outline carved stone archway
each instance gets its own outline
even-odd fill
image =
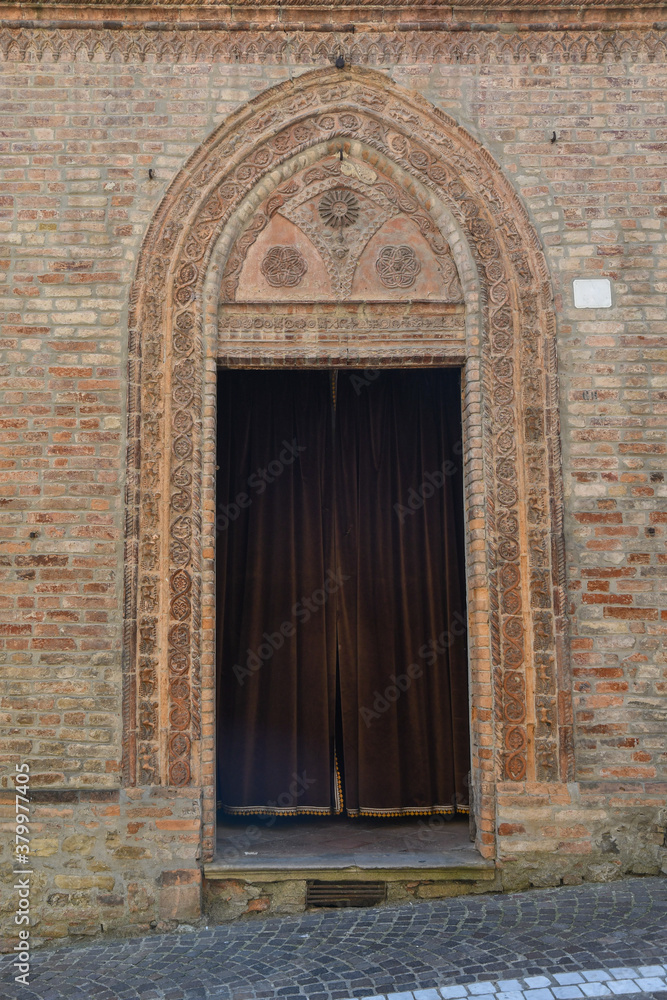
[[[220,298],[264,224],[256,210],[279,185],[304,165],[345,145],[360,161],[377,167],[442,228],[445,213],[461,238],[450,240],[463,281],[467,307],[477,295],[479,330],[469,324],[465,353],[465,439],[474,796],[479,846],[487,854],[494,852],[494,794],[498,781],[568,781],[572,768],[570,697],[563,642],[563,551],[554,318],[548,273],[536,234],[516,194],[491,156],[451,118],[377,72],[332,69],[303,75],[261,95],[238,111],[202,145],[172,183],[147,233],[131,295],[127,488],[126,625],[124,656],[124,779],[127,784],[198,785],[204,791],[204,855],[212,854],[214,824],[214,628],[211,611],[214,499],[208,486],[214,453],[211,386],[218,350],[212,339]]]

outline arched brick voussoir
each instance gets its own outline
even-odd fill
[[[554,324],[549,278],[538,238],[519,199],[493,158],[455,121],[376,71],[328,70],[303,75],[266,92],[232,115],[193,155],[168,190],[146,235],[131,296],[128,504],[127,625],[125,659],[125,780],[131,783],[201,784],[201,517],[203,330],[202,291],[215,245],[228,222],[251,190],[298,160],[300,154],[318,144],[353,141],[395,168],[407,191],[428,192],[454,216],[478,268],[484,329],[475,366],[482,372],[480,432],[484,455],[484,508],[489,617],[488,630],[494,697],[496,779],[558,781],[568,777],[571,760],[567,698],[557,684],[566,676],[557,639],[562,629],[554,608],[562,606],[562,560],[557,556],[562,522],[555,384]]]

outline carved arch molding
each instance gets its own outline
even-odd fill
[[[425,191],[452,217],[473,264],[481,324],[480,337],[470,338],[464,363],[477,373],[480,399],[473,436],[480,436],[483,471],[475,507],[475,536],[483,538],[484,583],[471,610],[472,644],[473,758],[480,768],[479,789],[499,781],[566,781],[572,773],[571,709],[564,642],[563,549],[554,312],[548,274],[537,236],[517,196],[490,155],[450,117],[373,71],[329,69],[306,74],[272,89],[238,111],[204,143],[172,183],[147,233],[131,295],[126,558],[126,627],[124,649],[124,779],[127,784],[210,785],[212,750],[212,666],[202,668],[202,583],[211,535],[202,501],[206,442],[204,432],[205,318],[211,311],[210,275],[217,269],[217,296],[233,298],[243,260],[267,221],[267,206],[280,204],[279,186],[288,176],[287,163],[306,165],[316,149],[333,160],[342,143],[354,149],[369,170],[379,163],[394,165],[400,193],[436,254],[443,240],[424,203],[416,212],[415,190]],[[264,273],[298,276],[304,271],[297,258],[285,252],[264,257]],[[405,261],[385,252],[382,260],[391,276]],[[263,190],[264,208],[254,217],[249,197]],[[202,766],[202,731],[209,747]]]

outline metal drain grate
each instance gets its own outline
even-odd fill
[[[386,900],[386,883],[382,882],[361,881],[339,882],[317,880],[307,881],[306,905],[313,907],[360,907],[373,906]]]

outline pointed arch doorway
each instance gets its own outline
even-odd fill
[[[465,518],[471,711],[471,767],[478,848],[489,858],[496,849],[496,802],[526,780],[556,788],[573,774],[571,698],[564,646],[564,573],[554,315],[550,282],[535,230],[514,190],[488,152],[455,121],[381,73],[347,68],[310,72],[268,91],[237,111],[208,138],[174,180],[147,231],[130,300],[127,497],[126,638],[124,646],[123,783],[202,790],[201,857],[209,860],[214,852],[216,787],[215,648],[215,409],[217,368],[455,367],[462,368]],[[448,245],[464,295],[457,301],[392,290],[375,304],[363,283],[365,270],[347,297],[335,293],[324,270],[313,267],[301,276],[301,285],[271,286],[272,298],[257,302],[239,278],[295,175],[317,184],[308,171],[328,156],[340,159],[340,148],[362,175],[368,168],[397,192],[396,211],[412,220],[438,261],[437,238]],[[301,268],[291,251],[274,254],[265,271],[292,281]],[[385,277],[406,259],[401,249],[386,253]],[[382,279],[375,260],[385,245],[368,262],[374,282]],[[319,216],[297,221],[301,227],[325,221]],[[346,174],[342,187],[364,182]],[[401,238],[389,241],[396,248],[412,245]]]

